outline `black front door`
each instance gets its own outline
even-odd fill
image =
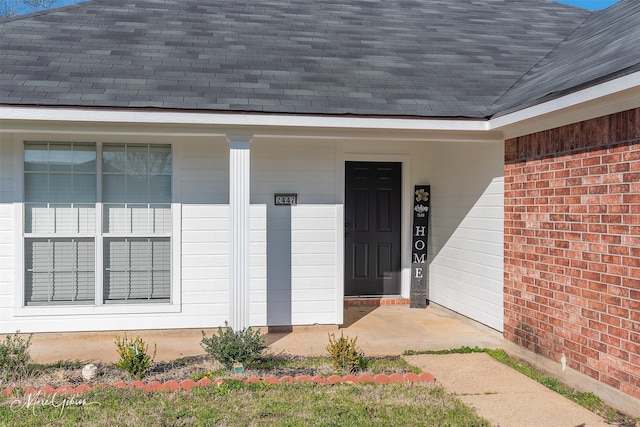
[[[345,169],[345,296],[366,296],[399,295],[401,282],[400,276],[401,260],[401,163],[389,162],[346,162]]]

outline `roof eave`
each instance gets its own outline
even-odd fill
[[[551,98],[513,111],[497,114],[489,120],[488,130],[503,132],[505,139],[511,138],[586,120],[638,107],[640,106],[640,69],[619,77],[591,86],[562,95],[557,94]]]

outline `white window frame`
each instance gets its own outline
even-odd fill
[[[83,136],[75,135],[22,135],[14,139],[14,193],[16,202],[14,202],[14,250],[16,265],[14,272],[14,313],[16,317],[93,315],[143,314],[164,313],[176,313],[181,312],[182,297],[181,292],[181,244],[180,161],[180,145],[162,138],[154,138],[149,140],[131,137],[100,139],[90,135]],[[95,143],[97,160],[96,161],[96,234],[94,238],[95,250],[95,297],[93,303],[78,305],[61,304],[57,305],[25,305],[25,237],[24,228],[25,224],[24,175],[24,157],[25,143],[33,141]],[[103,282],[104,267],[103,256],[103,239],[107,236],[103,233],[102,172],[102,146],[106,143],[155,144],[170,145],[172,154],[171,203],[172,227],[170,239],[171,247],[170,298],[169,302],[134,302],[123,304],[104,303]]]

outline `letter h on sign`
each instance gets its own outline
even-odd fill
[[[415,185],[413,217],[412,258],[410,304],[411,308],[424,308],[428,305],[427,294],[426,260],[427,250],[428,224],[430,205],[430,185]]]

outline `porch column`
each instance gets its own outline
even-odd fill
[[[230,254],[230,314],[229,325],[235,329],[243,329],[249,326],[249,264],[250,256],[249,252],[250,196],[250,142],[253,135],[226,135],[230,148]]]

